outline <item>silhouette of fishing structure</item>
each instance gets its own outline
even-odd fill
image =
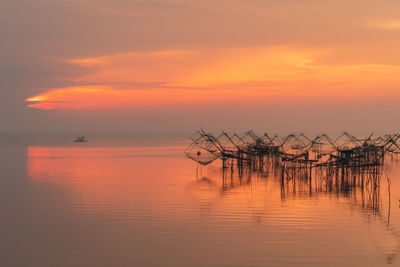
[[[207,165],[218,159],[222,160],[224,168],[228,166],[228,161],[234,161],[238,166],[250,165],[254,168],[262,168],[264,162],[278,159],[282,165],[295,169],[325,167],[348,168],[357,167],[378,166],[383,165],[386,154],[395,155],[400,154],[400,143],[398,143],[400,134],[380,136],[375,138],[371,135],[365,138],[358,138],[346,132],[334,139],[325,134],[318,135],[311,138],[302,133],[298,134],[292,133],[286,136],[270,135],[266,133],[260,136],[256,135],[253,131],[249,131],[243,135],[234,134],[230,135],[225,132],[217,135],[200,130],[191,138],[192,142],[185,151],[186,156],[202,165]]]
[[[217,135],[200,130],[192,136],[192,142],[185,151],[186,156],[195,161],[201,166],[205,166],[220,160],[222,165],[221,195],[236,188],[250,185],[254,179],[265,179],[273,177],[279,184],[281,197],[283,201],[288,198],[315,197],[320,194],[336,195],[349,200],[350,207],[366,212],[366,215],[372,214],[378,218],[397,242],[399,246],[386,254],[387,262],[392,262],[394,257],[400,253],[400,236],[390,223],[390,208],[391,204],[390,189],[390,178],[382,179],[385,175],[384,166],[386,158],[395,159],[400,152],[400,134],[387,135],[374,137],[372,134],[366,137],[361,138],[345,132],[334,139],[326,134],[309,137],[302,133],[293,133],[283,136],[266,134],[258,135],[251,130],[242,135],[223,132]],[[384,208],[382,191],[386,192],[384,197],[387,204],[387,209]],[[382,182],[386,182],[387,186],[382,186]]]

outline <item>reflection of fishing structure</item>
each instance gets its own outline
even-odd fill
[[[275,181],[279,182],[282,199],[293,197],[309,197],[321,194],[332,194],[349,200],[350,206],[376,216],[387,226],[387,231],[392,234],[397,244],[400,239],[390,228],[390,178],[383,179],[385,157],[395,158],[400,152],[400,134],[388,135],[376,137],[370,136],[363,138],[356,137],[346,132],[334,139],[325,134],[318,135],[310,139],[304,133],[282,136],[264,134],[258,137],[252,130],[242,135],[235,134],[231,135],[223,132],[217,136],[200,130],[192,138],[192,142],[185,152],[186,156],[204,166],[218,160],[222,161],[222,177],[221,192],[225,192],[238,187],[251,184],[253,178],[264,179],[273,177]],[[400,252],[400,247],[396,247],[387,254],[388,262]],[[388,203],[386,211],[383,202]],[[382,189],[385,193],[383,201],[382,197]],[[384,182],[388,186],[381,186]]]

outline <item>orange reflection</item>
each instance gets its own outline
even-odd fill
[[[139,202],[151,194],[151,201],[158,202],[166,200],[166,192],[161,192],[162,188],[157,187],[156,184],[172,183],[193,178],[185,173],[190,168],[182,168],[182,162],[177,162],[172,156],[180,153],[180,149],[176,147],[73,147],[28,147],[27,152],[28,159],[27,164],[28,177],[32,182],[52,188],[66,190],[68,194],[72,194],[74,203],[80,204],[83,208],[92,209],[91,212],[99,210],[125,213],[126,205],[134,200]],[[174,191],[179,197],[175,187],[171,187],[168,196],[169,201],[175,201],[169,194]],[[193,164],[186,161],[187,166]],[[108,202],[107,206],[101,204]]]
[[[320,207],[335,205],[334,197],[321,191],[310,193],[308,187],[301,188],[301,184],[296,185],[297,190],[304,189],[303,191],[290,190],[283,195],[280,181],[272,174],[268,177],[239,177],[237,172],[223,177],[220,169],[219,162],[201,170],[202,176],[196,179],[196,167],[191,160],[185,159],[181,147],[100,147],[72,146],[70,147],[28,147],[27,154],[28,160],[27,164],[28,176],[32,182],[52,187],[65,189],[76,197],[80,203],[88,206],[109,201],[111,205],[130,205],[129,200],[141,200],[145,199],[154,203],[165,203],[188,201],[189,209],[198,206],[203,210],[218,209],[221,213],[226,208],[236,210],[235,214],[250,215],[250,219],[256,217],[260,220],[270,213],[292,219],[297,218],[296,222],[303,221],[310,221]],[[313,201],[306,201],[311,198],[319,198],[319,206]],[[349,214],[346,209],[334,212]],[[348,199],[344,196],[342,200],[337,200],[346,203]]]
[[[296,189],[283,196],[280,181],[272,176],[239,179],[237,171],[233,175],[221,176],[221,169],[216,165],[199,170],[203,178],[195,179],[195,167],[192,162],[182,157],[182,148],[176,147],[92,147],[75,146],[71,147],[27,147],[27,165],[28,177],[32,183],[67,196],[67,206],[73,214],[89,216],[98,215],[103,220],[111,220],[116,223],[143,223],[145,231],[149,231],[151,225],[156,225],[158,231],[176,231],[180,227],[192,227],[190,231],[197,231],[209,223],[212,230],[228,238],[237,237],[243,242],[247,242],[249,238],[249,231],[256,231],[266,251],[271,248],[268,243],[274,235],[277,242],[285,242],[297,236],[296,242],[302,242],[318,250],[321,242],[331,245],[334,252],[338,248],[348,249],[345,245],[358,248],[362,251],[369,250],[369,241],[364,232],[368,231],[374,238],[374,251],[377,244],[386,254],[398,253],[398,240],[387,227],[386,222],[382,223],[378,213],[375,224],[364,223],[372,215],[361,207],[351,205],[353,200],[344,194],[327,194],[323,192],[308,192],[308,188],[303,192]],[[301,184],[293,184],[289,187],[301,189]],[[340,236],[333,234],[331,230],[344,232]],[[399,218],[399,214],[391,214],[395,218]]]

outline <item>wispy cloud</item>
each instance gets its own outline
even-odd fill
[[[372,28],[384,30],[400,30],[400,18],[386,18],[388,19],[374,20],[373,20],[367,23],[367,27],[368,26]]]
[[[72,60],[73,64],[84,65],[90,70],[87,75],[76,77],[74,86],[51,89],[42,94],[26,99],[30,103],[30,107],[46,109],[133,109],[162,108],[176,106],[187,107],[201,105],[206,106],[217,103],[235,103],[260,104],[273,99],[277,102],[287,99],[294,99],[306,102],[316,98],[324,98],[332,102],[345,98],[362,100],[386,96],[398,97],[397,88],[400,84],[398,77],[400,65],[366,63],[362,64],[332,64],[327,60],[320,59],[328,53],[336,53],[331,50],[313,50],[296,47],[253,47],[219,50],[175,51],[164,51],[145,53],[131,53],[105,56],[101,58]],[[88,62],[102,62],[98,64],[85,65]]]

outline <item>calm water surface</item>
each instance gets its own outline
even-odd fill
[[[197,170],[196,163],[184,157],[185,142],[156,142],[157,146],[114,140],[92,140],[85,144],[75,144],[68,142],[35,145],[3,144],[0,151],[1,235],[1,266],[189,266],[373,266],[400,265],[400,207],[400,164],[389,162],[386,167],[377,192],[364,191],[360,192],[330,191],[318,189],[317,183],[312,188],[289,185],[282,189],[279,177],[254,175],[240,179],[234,175],[223,178],[219,163]]]

